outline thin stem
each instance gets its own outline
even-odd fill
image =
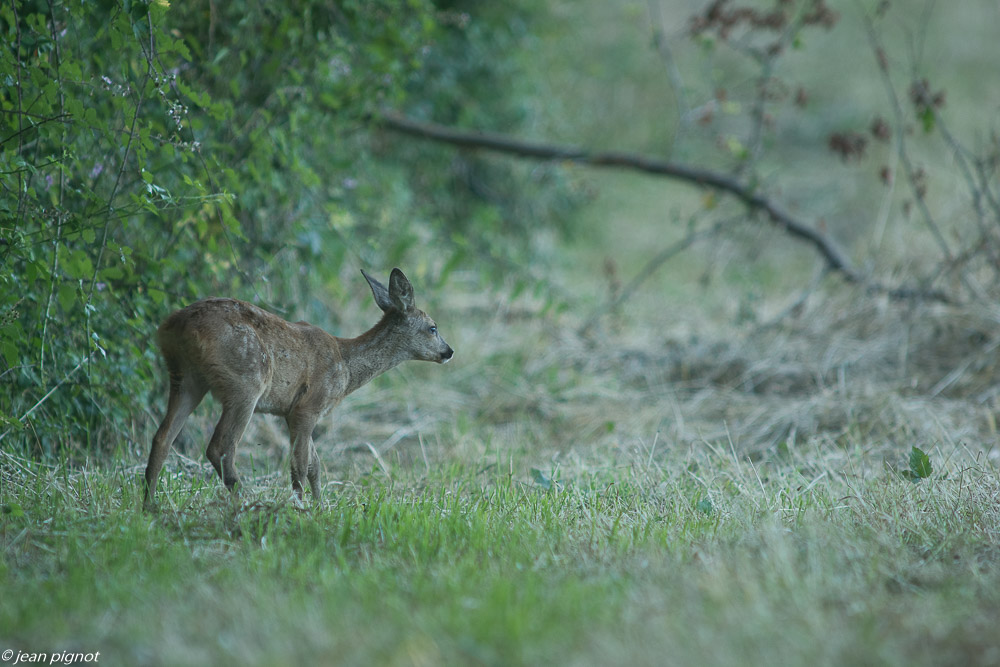
[[[18,142],[17,155],[22,157],[24,129],[23,101],[22,92],[21,67],[21,39],[20,22],[17,10],[17,0],[11,0],[11,6],[15,31],[15,52],[14,56],[16,76],[15,84],[17,103],[18,127],[17,136]],[[15,226],[19,227],[24,210],[25,202],[24,194],[25,188],[23,171],[18,170],[18,199]]]
[[[17,420],[23,423],[61,387],[66,382],[86,363],[89,361],[97,350],[93,350],[85,357],[57,383],[28,410]],[[0,442],[11,432],[12,428],[9,428],[0,435]]]
[[[60,166],[58,173],[56,236],[52,243],[53,247],[49,289],[42,320],[42,325],[39,366],[42,383],[46,382],[45,361],[45,353],[49,321],[56,285],[59,266],[59,252],[63,229],[63,222],[62,218],[65,181],[64,169]],[[51,1],[48,5],[50,33],[54,45],[53,52],[53,60],[55,71],[55,77],[58,89],[59,109],[59,117],[65,115],[65,96],[61,71],[61,55],[53,8]],[[63,124],[60,145],[66,146],[66,125]]]
[[[660,4],[660,0],[647,0],[648,12],[652,28],[653,43],[664,63],[669,83],[674,91],[679,127],[672,140],[671,153],[676,150],[678,140],[690,124],[689,111],[683,80],[667,38]]]
[[[923,191],[917,184],[917,171],[910,159],[906,146],[905,135],[906,120],[896,90],[889,73],[882,48],[870,19],[866,15],[865,22],[871,47],[876,54],[877,67],[880,73],[894,115],[898,157],[906,173],[908,184],[927,227],[939,246],[946,260],[951,261],[953,256],[949,246],[926,202]]]
[[[663,264],[690,247],[698,241],[718,234],[721,230],[737,221],[742,220],[743,216],[718,222],[710,228],[694,231],[662,250],[645,264],[619,293],[602,306],[596,309],[580,329],[581,334],[590,330],[602,316],[618,307],[632,296],[644,282],[650,278]]]
[[[147,56],[147,69],[141,86],[128,133],[125,149],[105,210],[105,220],[98,255],[88,291],[86,302],[89,306],[91,301],[107,245],[114,207],[114,201],[121,183],[123,175],[128,163],[135,134],[135,130],[145,98],[146,89],[153,73],[153,64],[151,56]],[[150,35],[150,55],[152,52],[153,28],[151,17],[148,11],[146,16]]]

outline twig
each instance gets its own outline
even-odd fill
[[[24,111],[21,75],[21,41],[20,20],[17,9],[19,4],[14,0],[10,1],[15,34],[15,41],[14,60],[16,71],[16,77],[15,82],[18,118],[18,129],[16,134],[18,142],[17,156],[22,158],[24,125]],[[25,201],[24,193],[25,191],[22,171],[18,169],[18,198],[15,222],[15,227],[20,227]]]
[[[890,178],[882,196],[878,211],[873,228],[873,247],[877,250],[881,248],[888,223],[893,200],[895,192],[897,179]],[[895,174],[898,164],[899,157],[898,150],[893,150],[890,154],[890,163],[887,165],[889,174]]]
[[[636,290],[666,262],[698,241],[716,234],[726,226],[742,218],[722,220],[709,228],[692,232],[680,240],[664,249],[648,261],[619,293],[605,304],[595,310],[579,330],[582,335],[590,330],[602,316],[618,307],[633,295]]]
[[[980,182],[981,192],[985,195],[987,203],[990,205],[996,218],[1000,220],[1000,200],[994,193],[992,189],[992,176],[996,172],[995,163],[991,173],[988,173],[987,167],[991,160],[979,158],[975,161],[976,171]]]
[[[43,384],[47,381],[45,370],[45,349],[52,303],[55,294],[59,262],[60,241],[62,240],[63,222],[61,215],[57,214],[56,223],[56,236],[53,242],[49,290],[42,320],[42,328],[39,361],[40,376]],[[52,3],[48,3],[50,36],[53,43],[53,60],[58,91],[60,117],[65,115],[65,96],[61,68],[61,53]],[[58,210],[63,211],[65,187],[65,169],[58,169],[59,179],[57,192]],[[66,125],[62,125],[60,144],[66,145]]]
[[[47,379],[45,371],[45,349],[52,302],[55,294],[59,262],[60,243],[62,236],[63,225],[62,221],[57,219],[56,228],[56,236],[52,243],[52,259],[50,273],[50,284],[42,320],[42,327],[39,360],[40,375],[43,385]],[[62,198],[63,170],[60,170],[60,186],[59,190],[60,204]]]
[[[0,373],[0,378],[2,378],[9,373],[18,370],[35,367],[35,364],[24,364],[10,367],[1,372]]]
[[[821,267],[809,284],[804,288],[795,300],[794,300],[780,312],[768,321],[760,325],[757,329],[757,333],[767,330],[776,326],[797,309],[801,307],[805,302],[815,291],[829,272],[828,267]]]
[[[154,44],[153,39],[154,30],[150,13],[147,8],[146,19],[149,31],[150,52],[147,58],[147,67],[145,75],[139,90],[138,97],[128,133],[128,137],[122,158],[104,213],[105,219],[99,247],[84,305],[86,317],[86,331],[88,340],[92,337],[91,327],[90,308],[97,282],[98,275],[101,269],[107,247],[109,235],[113,218],[114,204],[132,149],[138,119],[145,99],[146,91],[154,69],[152,58]],[[93,353],[87,357],[88,361]]]
[[[93,350],[85,357],[72,369],[54,386],[27,411],[17,420],[23,423],[58,389],[89,360],[97,350]],[[9,428],[0,435],[1,442],[10,432],[13,428]]]
[[[663,61],[666,69],[667,77],[676,98],[676,105],[680,130],[675,133],[672,143],[675,149],[678,137],[682,136],[685,126],[689,124],[688,113],[689,109],[684,88],[684,83],[667,39],[662,12],[659,0],[647,0],[649,18],[651,23],[653,44]]]
[[[40,126],[50,122],[61,121],[65,123],[70,123],[72,119],[72,115],[67,113],[61,113],[54,116],[41,117],[36,114],[32,114],[20,112],[8,111],[5,110],[4,113],[17,113],[21,116],[25,116],[31,118],[40,118],[37,122],[32,123],[29,127],[23,127],[0,141],[0,147],[12,139],[22,137],[24,133],[36,130]]]
[[[772,75],[774,58],[767,56],[761,64],[761,68],[756,85],[757,90],[750,113],[752,124],[751,133],[748,141],[746,157],[740,161],[736,168],[737,174],[741,176],[749,171],[752,171],[751,167],[758,161],[763,143],[764,129],[766,114],[765,107],[767,100],[767,86]]]
[[[865,23],[870,45],[876,57],[876,63],[893,110],[895,120],[896,146],[899,159],[906,173],[909,186],[926,225],[948,261],[952,260],[952,253],[945,238],[926,203],[923,189],[917,185],[917,171],[910,159],[906,146],[905,135],[905,120],[902,108],[888,69],[887,57],[879,41],[870,17],[865,16]]]
[[[936,397],[962,377],[972,365],[973,363],[994,351],[1000,346],[1000,338],[996,338],[988,344],[976,352],[965,359],[955,368],[935,384],[931,389],[929,393],[929,397]]]
[[[968,151],[951,132],[948,126],[940,114],[936,114],[936,126],[945,142],[951,150],[961,173],[969,189],[970,194],[982,237],[984,241],[991,236],[992,227],[987,221],[988,213],[983,200],[990,204],[997,219],[990,221],[994,224],[1000,222],[1000,211],[991,200],[991,194],[988,180],[978,184],[976,174],[971,163],[975,156],[969,157]],[[1000,261],[993,243],[986,242],[985,247],[995,272],[1000,270]]]
[[[28,465],[29,462],[24,459],[6,451],[0,450],[0,455],[12,465],[20,469],[24,473],[28,474],[33,477],[37,477],[37,475]]]
[[[150,53],[147,57],[147,67],[136,104],[123,156],[108,201],[105,213],[106,217],[97,258],[94,264],[94,269],[87,295],[86,304],[90,304],[97,281],[97,277],[100,270],[107,245],[114,207],[114,203],[123,175],[128,163],[135,134],[136,125],[145,99],[146,89],[152,76],[153,70],[152,54],[153,50],[153,28],[151,16],[147,10],[146,17],[150,35]]]

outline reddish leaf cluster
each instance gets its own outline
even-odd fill
[[[846,132],[839,132],[831,134],[828,139],[828,149],[839,155],[845,162],[854,159],[861,160],[864,156],[868,142],[867,138],[862,134],[851,131]]]
[[[785,27],[787,23],[787,17],[783,5],[790,4],[785,0],[778,0],[778,7],[770,12],[762,12],[756,9],[747,7],[732,7],[732,0],[714,0],[708,7],[702,15],[694,15],[691,20],[691,34],[696,35],[709,30],[715,30],[721,40],[727,40],[733,29],[744,25],[752,28],[767,29],[778,31]]]
[[[888,141],[891,135],[891,130],[889,124],[882,117],[876,117],[872,122],[870,128],[870,132],[874,138],[882,142]]]
[[[834,11],[829,8],[823,0],[817,0],[809,12],[804,15],[803,20],[804,25],[819,25],[829,30],[836,24],[839,19],[839,15]]]
[[[692,35],[697,35],[707,31],[714,31],[721,40],[727,40],[734,29],[743,27],[752,30],[767,30],[775,32],[783,30],[789,23],[795,11],[795,0],[775,0],[775,7],[768,11],[746,6],[734,6],[733,0],[713,0],[702,14],[693,16],[691,20],[690,29]],[[828,29],[833,27],[839,18],[838,14],[830,9],[824,0],[813,0],[812,6],[801,19],[803,25],[819,25]]]
[[[931,90],[930,85],[927,79],[922,79],[912,83],[909,90],[910,99],[920,114],[930,109],[939,109],[943,107],[945,103],[945,90],[940,90],[936,92]]]

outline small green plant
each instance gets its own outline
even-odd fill
[[[909,469],[904,470],[900,473],[904,478],[914,483],[918,483],[922,480],[930,477],[933,471],[932,465],[929,457],[924,451],[913,445],[909,457]]]

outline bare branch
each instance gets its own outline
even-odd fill
[[[577,147],[532,142],[500,134],[461,130],[433,123],[420,122],[387,110],[376,120],[382,127],[408,135],[470,149],[484,149],[527,158],[568,162],[588,166],[626,169],[657,175],[719,191],[731,195],[752,210],[764,212],[771,222],[795,238],[812,246],[822,258],[829,269],[838,273],[849,282],[863,286],[873,292],[885,293],[893,298],[925,298],[938,301],[950,301],[949,297],[940,291],[906,287],[891,288],[869,280],[853,266],[845,254],[834,241],[813,227],[794,217],[775,202],[752,188],[721,172],[687,165],[655,157],[618,151],[593,152]]]
[[[585,149],[530,142],[498,134],[463,131],[432,123],[418,122],[395,113],[387,113],[381,117],[382,126],[410,135],[468,148],[487,149],[528,158],[563,161],[590,166],[622,168],[659,175],[721,191],[736,197],[751,209],[763,211],[777,225],[795,237],[812,244],[832,269],[841,273],[851,282],[864,283],[863,278],[833,241],[812,227],[794,218],[771,200],[723,173],[686,165],[648,156],[623,152],[590,152]]]

